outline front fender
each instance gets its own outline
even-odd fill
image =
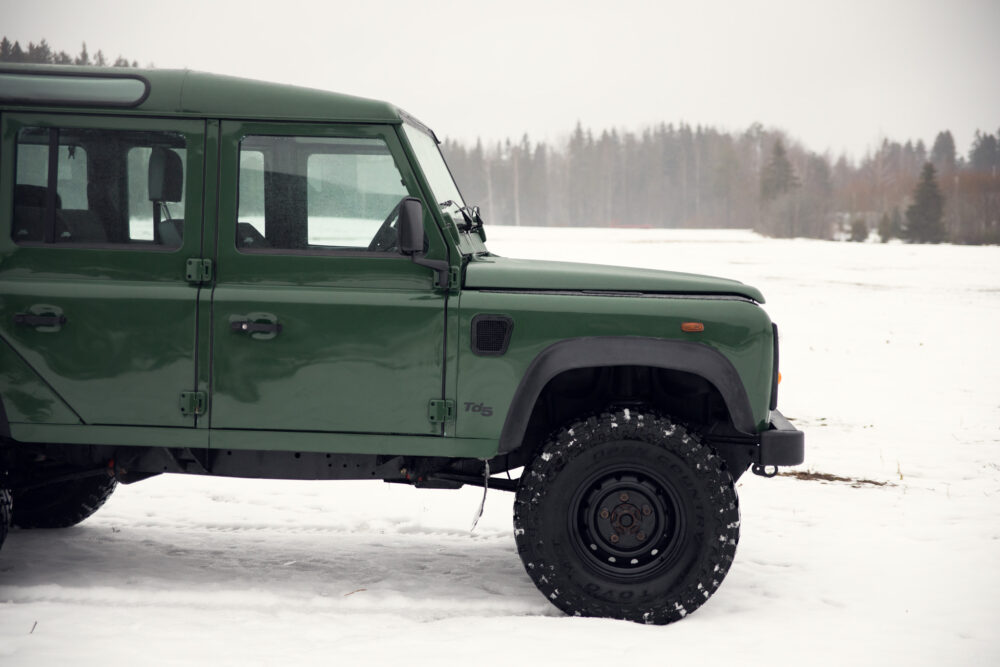
[[[550,380],[564,371],[582,368],[617,366],[646,366],[691,373],[702,377],[713,385],[722,396],[735,428],[749,435],[757,433],[748,394],[735,367],[722,353],[707,345],[695,342],[624,336],[620,337],[585,337],[559,341],[542,350],[533,360],[522,377],[513,398],[501,432],[498,454],[508,453],[520,446],[531,414],[539,395]]]

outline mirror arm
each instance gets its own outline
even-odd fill
[[[438,272],[436,286],[442,289],[447,289],[449,286],[449,278],[450,266],[448,262],[443,260],[435,260],[426,258],[424,255],[413,254],[409,256],[415,264],[433,269]]]

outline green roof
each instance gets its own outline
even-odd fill
[[[65,81],[68,77],[90,79],[99,82],[117,78],[141,78],[149,83],[148,96],[139,104],[130,108],[142,112],[171,115],[178,114],[216,118],[267,119],[322,121],[381,122],[398,123],[402,120],[399,109],[388,103],[321,90],[187,70],[74,67],[2,64],[0,72],[30,76],[37,80],[38,76],[60,76]],[[96,108],[111,107],[122,108],[122,104],[81,103],[77,100],[72,103],[36,102],[30,106],[66,106]],[[26,104],[25,100],[15,100],[0,88],[0,104]]]

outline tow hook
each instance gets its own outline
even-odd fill
[[[778,473],[778,466],[766,466],[755,463],[752,466],[752,470],[753,474],[767,478],[774,478]]]

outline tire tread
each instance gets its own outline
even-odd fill
[[[589,416],[562,429],[543,446],[532,464],[526,469],[516,495],[514,506],[515,541],[528,574],[543,594],[556,606],[571,615],[617,618],[652,624],[663,624],[677,621],[701,606],[718,588],[733,562],[739,537],[739,505],[732,479],[721,457],[683,426],[655,413],[620,410],[615,412]],[[702,557],[674,588],[654,601],[641,606],[609,602],[592,596],[575,584],[569,574],[557,571],[556,565],[545,562],[542,552],[543,537],[538,529],[540,510],[551,488],[551,482],[569,464],[591,447],[617,440],[641,441],[666,449],[687,463],[708,493],[708,504],[712,509],[711,531],[714,536]]]

